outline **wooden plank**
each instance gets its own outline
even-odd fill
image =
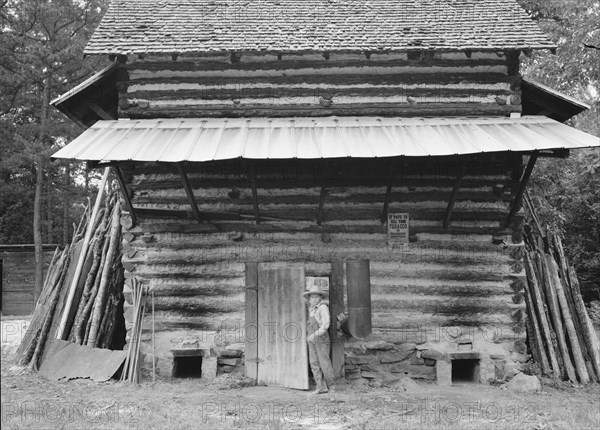
[[[245,346],[245,372],[246,376],[253,379],[257,379],[258,373],[258,293],[257,289],[258,285],[258,265],[255,263],[245,263],[245,324],[244,328]]]
[[[336,259],[331,265],[331,284],[329,292],[330,311],[331,321],[329,332],[331,341],[331,359],[336,380],[345,378],[344,355],[345,346],[343,336],[338,336],[337,325],[337,315],[344,312],[344,275],[343,260]]]
[[[176,163],[177,168],[180,176],[183,183],[184,188],[193,213],[196,220],[201,224],[203,217],[199,210],[193,191],[191,184],[184,167],[183,163]]]
[[[259,290],[258,297],[258,325],[260,329],[258,345],[259,366],[258,371],[258,382],[267,384],[299,389],[308,389],[308,361],[306,341],[306,306],[301,295],[305,288],[304,267],[289,268],[258,270],[258,277]]]
[[[519,187],[517,192],[506,222],[509,227],[516,213],[520,208],[525,190],[532,173],[535,163],[538,157],[538,151],[534,151],[531,155],[528,162],[527,166],[522,176]]]
[[[117,164],[112,167],[113,172],[117,179],[127,210],[129,213],[132,220],[132,228],[137,225],[137,219],[133,205],[130,198],[120,166]]]
[[[466,163],[466,159],[464,157],[460,162],[459,168],[454,184],[452,192],[447,207],[443,220],[443,226],[445,230],[449,227],[453,209],[454,205],[456,201],[461,184],[464,176]]]

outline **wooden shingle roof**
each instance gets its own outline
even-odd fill
[[[85,50],[86,54],[136,54],[193,53],[202,54],[232,52],[270,52],[275,53],[407,51],[430,49],[441,50],[487,50],[555,48],[554,44],[548,39],[515,0],[113,0],[107,12]]]

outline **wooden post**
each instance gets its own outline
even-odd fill
[[[571,361],[567,344],[564,332],[564,328],[562,323],[556,288],[550,270],[551,270],[546,257],[552,258],[551,256],[547,256],[542,252],[540,252],[541,265],[544,271],[545,285],[547,295],[547,299],[551,316],[555,331],[559,349],[563,360],[565,369],[570,380],[575,383],[577,382],[575,369]]]
[[[528,182],[532,173],[535,163],[538,157],[538,151],[534,151],[531,155],[527,166],[522,176],[519,187],[507,219],[507,226],[510,226],[513,218],[521,206],[522,199]]]
[[[331,357],[334,373],[336,379],[341,379],[345,378],[344,362],[345,358],[344,354],[345,348],[344,346],[345,338],[338,335],[338,321],[337,316],[344,311],[344,272],[342,260],[336,260],[331,263],[331,275],[330,298],[329,296],[331,321],[329,332],[331,341]]]
[[[153,383],[155,383],[156,377],[156,365],[155,352],[156,348],[155,347],[155,307],[154,294],[154,290],[151,291],[152,311],[152,369],[153,373],[152,377]]]
[[[596,378],[600,383],[600,352],[598,348],[598,343],[597,336],[588,315],[580,292],[580,288],[577,276],[573,267],[571,265],[568,269],[572,289],[571,293],[573,297],[576,311],[579,317],[585,342],[590,358],[591,364],[596,374]]]
[[[453,208],[464,176],[466,164],[466,160],[464,157],[460,162],[459,169],[455,181],[450,199],[448,203],[447,207],[443,221],[443,228],[446,229],[449,227]]]
[[[135,212],[127,189],[125,183],[121,170],[118,164],[113,166],[112,167],[115,175],[119,184],[120,190],[125,202],[125,205],[129,213],[132,220],[132,224],[131,227],[135,227],[137,224],[137,220]]]
[[[95,220],[99,210],[107,180],[111,169],[108,166],[104,171],[92,213],[87,225],[86,232],[82,245],[81,252],[77,261],[76,269],[70,287],[68,295],[57,332],[56,337],[58,339],[66,340],[68,333],[64,332],[68,322],[67,322],[70,313],[78,282],[80,277],[87,252],[95,223]]]
[[[245,263],[245,320],[244,329],[245,349],[244,353],[245,359],[245,368],[246,376],[256,380],[258,377],[258,288],[258,263]]]
[[[580,381],[583,385],[589,383],[589,377],[575,328],[572,319],[565,293],[558,275],[558,268],[553,256],[549,255],[545,256],[550,275],[551,280],[555,288],[566,329],[577,372]]]
[[[529,254],[525,251],[524,259],[526,271],[532,295],[533,302],[543,338],[542,345],[545,343],[547,347],[547,352],[551,367],[555,377],[561,377],[562,374],[552,340],[550,328],[544,303],[540,291],[540,287],[536,273]]]
[[[531,288],[527,280],[525,283],[525,297],[527,309],[527,315],[528,319],[527,323],[527,327],[529,327],[528,334],[532,351],[535,359],[540,365],[543,373],[547,375],[550,374],[551,370],[547,356],[544,349],[543,339],[540,330],[533,302],[532,294],[530,290]]]
[[[193,193],[193,189],[190,181],[185,170],[183,163],[176,163],[178,171],[181,177],[184,187],[187,196],[195,218],[200,224],[202,221],[202,216],[200,212],[196,201]]]

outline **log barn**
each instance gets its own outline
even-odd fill
[[[122,260],[126,273],[125,294],[133,277],[148,286],[154,296],[156,365],[160,376],[197,376],[209,380],[219,373],[242,372],[261,383],[308,389],[309,374],[304,331],[305,305],[300,297],[309,282],[329,288],[331,352],[336,374],[357,384],[384,383],[404,375],[447,383],[462,381],[486,383],[516,371],[527,359],[523,289],[522,195],[538,157],[566,157],[571,148],[599,146],[598,139],[562,124],[588,106],[520,76],[518,59],[536,49],[556,49],[515,0],[335,0],[162,0],[114,0],[84,52],[108,58],[107,68],[52,103],[87,130],[53,157],[87,161],[91,167],[110,167],[121,187],[124,206]],[[152,368],[152,332],[146,327],[142,349],[146,369]]]

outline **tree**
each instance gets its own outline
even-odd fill
[[[536,52],[529,58],[524,58],[522,72],[525,77],[538,81],[566,94],[590,104],[592,108],[569,121],[571,126],[600,137],[600,50],[593,48],[600,39],[600,0],[519,0],[524,7],[558,46],[556,55],[546,52]],[[565,246],[568,257],[575,266],[580,277],[582,292],[586,301],[600,300],[600,154],[597,148],[571,151],[571,157],[566,160],[541,160],[538,164],[531,185],[534,202],[544,222],[559,227],[565,236]]]
[[[45,181],[58,176],[71,175],[64,163],[49,163],[49,156],[56,150],[59,143],[71,139],[82,131],[49,105],[51,99],[90,76],[93,71],[98,68],[97,59],[83,59],[83,48],[97,23],[104,7],[104,0],[0,0],[1,37],[0,42],[0,121],[3,159],[0,168],[3,203],[0,207],[0,238],[8,241],[23,240],[30,241],[29,228],[17,228],[19,218],[33,220],[32,234],[36,252],[36,297],[42,289],[42,274],[43,209],[48,207],[48,191],[54,189],[54,183],[49,187],[44,187]],[[50,239],[54,238],[54,216],[46,217],[46,232],[51,231]],[[33,196],[33,207],[27,204]],[[53,214],[51,209],[46,214]]]

